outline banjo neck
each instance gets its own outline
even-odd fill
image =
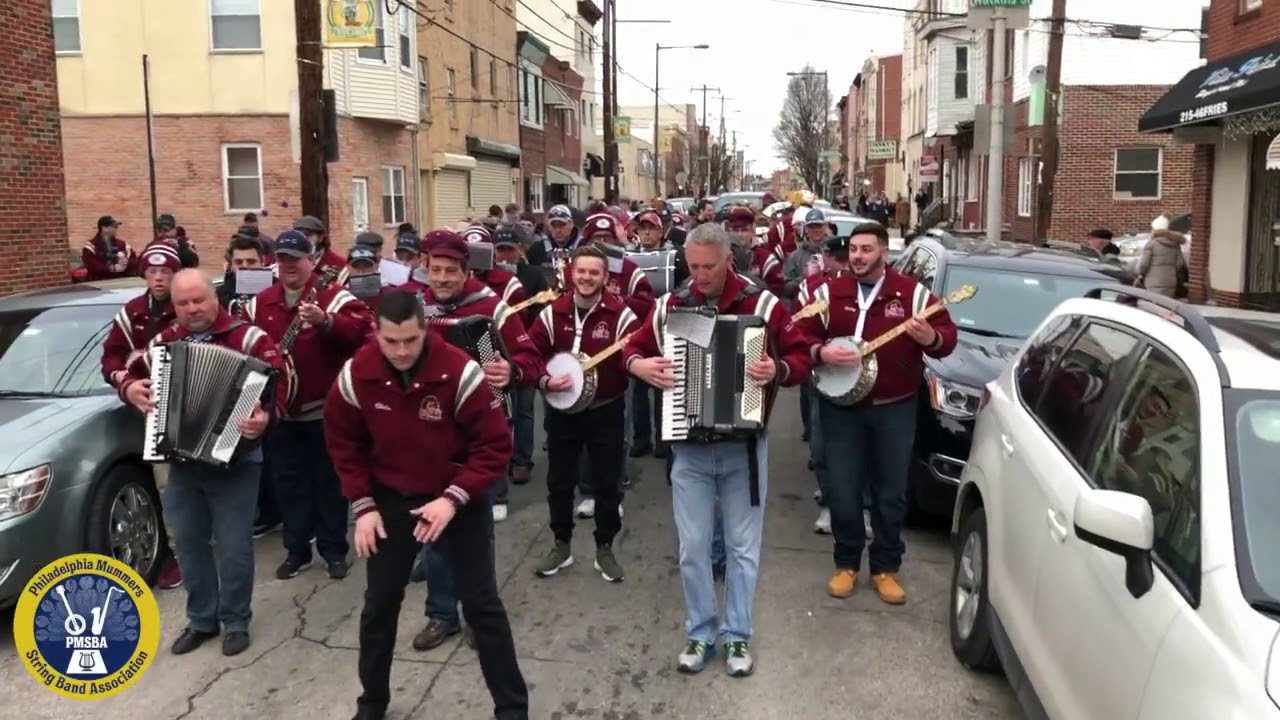
[[[624,348],[628,342],[635,333],[633,332],[624,336],[585,361],[582,366],[583,372],[588,372],[592,370],[600,364]]]
[[[519,313],[536,304],[553,302],[561,296],[560,292],[554,289],[551,289],[542,291],[527,299],[511,307],[512,311]]]
[[[926,319],[946,308],[949,303],[946,299],[941,299],[936,303],[932,305],[869,342],[865,343],[859,351],[864,357],[873,353],[885,345],[894,340],[906,332],[906,324],[912,319]]]

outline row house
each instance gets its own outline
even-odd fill
[[[855,81],[857,88],[856,131],[859,138],[859,155],[863,176],[859,192],[885,192],[891,200],[906,190],[906,177],[899,151],[901,130],[902,78],[903,55],[872,56],[867,59]]]
[[[246,211],[259,213],[268,232],[286,226],[300,210],[297,64],[294,4],[235,0],[211,0],[199,3],[137,0],[122,5],[71,0],[51,0],[64,151],[69,244],[76,248],[94,232],[96,217],[109,213],[124,222],[123,235],[138,245],[150,239],[151,217],[143,56],[147,55],[158,213],[173,213],[195,241],[218,244],[235,231]],[[409,10],[386,13],[382,3],[373,3],[380,39],[379,47],[325,50],[325,86],[334,91],[340,159],[328,165],[330,180],[329,225],[337,246],[346,246],[358,230],[391,231],[401,222],[420,222],[415,159],[420,97],[416,21]]]
[[[1189,209],[1191,214],[1190,275],[1192,300],[1280,312],[1280,179],[1280,6],[1260,0],[1211,0],[1199,26],[1207,35],[1200,48],[1205,64],[1189,71],[1167,93],[1150,103],[1138,126],[1152,146],[1176,143],[1192,152]]]
[[[658,105],[656,121],[654,105],[620,106],[619,115],[631,119],[633,141],[637,135],[658,147],[654,151],[659,177],[663,179],[657,190],[657,195],[676,197],[691,195],[692,172],[694,155],[697,151],[699,134],[698,107],[693,104],[677,105],[663,102]],[[647,196],[638,190],[627,193],[634,199],[642,199]]]
[[[520,59],[520,145],[523,153],[524,191],[524,206],[532,212],[542,212],[558,203],[580,206],[590,183],[579,171],[582,167],[582,127],[579,119],[584,79],[569,63],[552,55],[546,43],[530,32],[520,31],[517,42]]]

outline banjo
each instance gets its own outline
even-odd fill
[[[863,400],[870,395],[878,376],[878,362],[873,353],[905,333],[907,320],[900,324],[871,341],[863,342],[851,336],[834,337],[828,342],[833,346],[857,351],[860,356],[858,364],[852,367],[840,367],[828,365],[819,365],[813,369],[813,384],[818,393],[838,406],[851,406]],[[978,291],[975,285],[964,285],[937,303],[928,307],[913,317],[925,319],[950,305],[963,302],[973,297]]]
[[[535,305],[553,302],[559,298],[562,294],[561,290],[555,288],[541,291],[521,302],[510,307],[513,312],[519,313]]]
[[[546,370],[549,377],[568,375],[571,380],[571,387],[562,391],[548,391],[544,393],[547,403],[554,409],[569,414],[581,412],[591,406],[595,399],[598,377],[596,367],[623,349],[634,332],[619,339],[593,356],[589,357],[582,353],[564,352],[557,353],[547,362]]]

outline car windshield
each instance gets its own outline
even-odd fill
[[[1115,282],[1104,276],[1085,277],[1039,274],[981,267],[955,266],[948,270],[944,285],[944,296],[966,285],[974,285],[978,293],[970,299],[949,309],[952,318],[959,329],[981,334],[1017,338],[1027,338],[1060,302],[1069,298],[1082,296],[1090,289]]]
[[[1228,431],[1234,431],[1235,468],[1237,475],[1238,505],[1243,510],[1236,529],[1238,545],[1246,548],[1245,557],[1240,560],[1251,567],[1253,576],[1271,603],[1280,603],[1280,486],[1275,467],[1276,459],[1280,457],[1280,392],[1261,393],[1254,391],[1232,390],[1237,399],[1234,423],[1228,422]]]
[[[21,397],[76,396],[111,392],[101,372],[102,346],[113,318],[121,308],[113,305],[90,305],[4,312],[0,313],[0,397]]]
[[[837,216],[835,217],[829,217],[829,221],[837,226],[836,236],[841,237],[847,237],[851,235],[853,229],[859,225],[876,221],[860,217],[848,216]]]
[[[762,205],[763,193],[750,192],[752,193],[732,193],[719,196],[713,203],[713,209],[717,211],[729,206],[744,203],[750,205],[754,210],[758,211],[762,209]]]

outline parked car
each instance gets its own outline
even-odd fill
[[[975,418],[984,385],[998,376],[1023,341],[1062,300],[1081,296],[1098,285],[1130,285],[1133,279],[1122,267],[1069,251],[1007,242],[996,243],[955,237],[937,230],[916,238],[895,268],[928,286],[941,298],[969,283],[979,288],[975,297],[949,310],[959,330],[959,345],[951,355],[943,359],[926,358],[926,371],[921,386],[914,462],[909,484],[909,497],[913,511],[934,515],[949,515],[954,507],[955,493],[968,457]]]
[[[953,562],[949,624],[952,649],[959,662],[974,669],[1004,669],[1027,717],[1147,719],[1184,718],[1280,718],[1280,488],[1274,471],[1280,454],[1280,320],[1273,314],[1191,306],[1130,287],[1123,292],[1133,305],[1088,298],[1067,300],[1046,317],[1007,368],[984,392],[970,459],[963,475],[952,522]]]
[[[696,204],[696,199],[691,197],[681,197],[677,198],[670,198],[666,201],[669,209],[674,213],[688,213],[692,211]]]
[[[753,210],[759,212],[763,210],[763,199],[766,193],[762,192],[745,191],[743,192],[734,192],[722,194],[716,198],[713,204],[713,209],[718,212],[723,209],[731,206],[745,203],[751,206]]]
[[[0,607],[12,606],[31,577],[46,564],[70,553],[91,552],[112,556],[135,569],[150,582],[155,580],[167,553],[159,501],[150,467],[142,462],[143,420],[139,413],[123,404],[101,375],[101,349],[109,328],[124,304],[146,288],[140,277],[83,283],[0,298]]]
[[[1130,272],[1136,274],[1141,257],[1147,243],[1151,238],[1150,230],[1115,237],[1113,241],[1120,250],[1120,259],[1128,268]],[[1172,217],[1169,223],[1169,229],[1184,235],[1187,241],[1181,246],[1185,260],[1190,261],[1193,239],[1191,231],[1191,216],[1189,213]]]

